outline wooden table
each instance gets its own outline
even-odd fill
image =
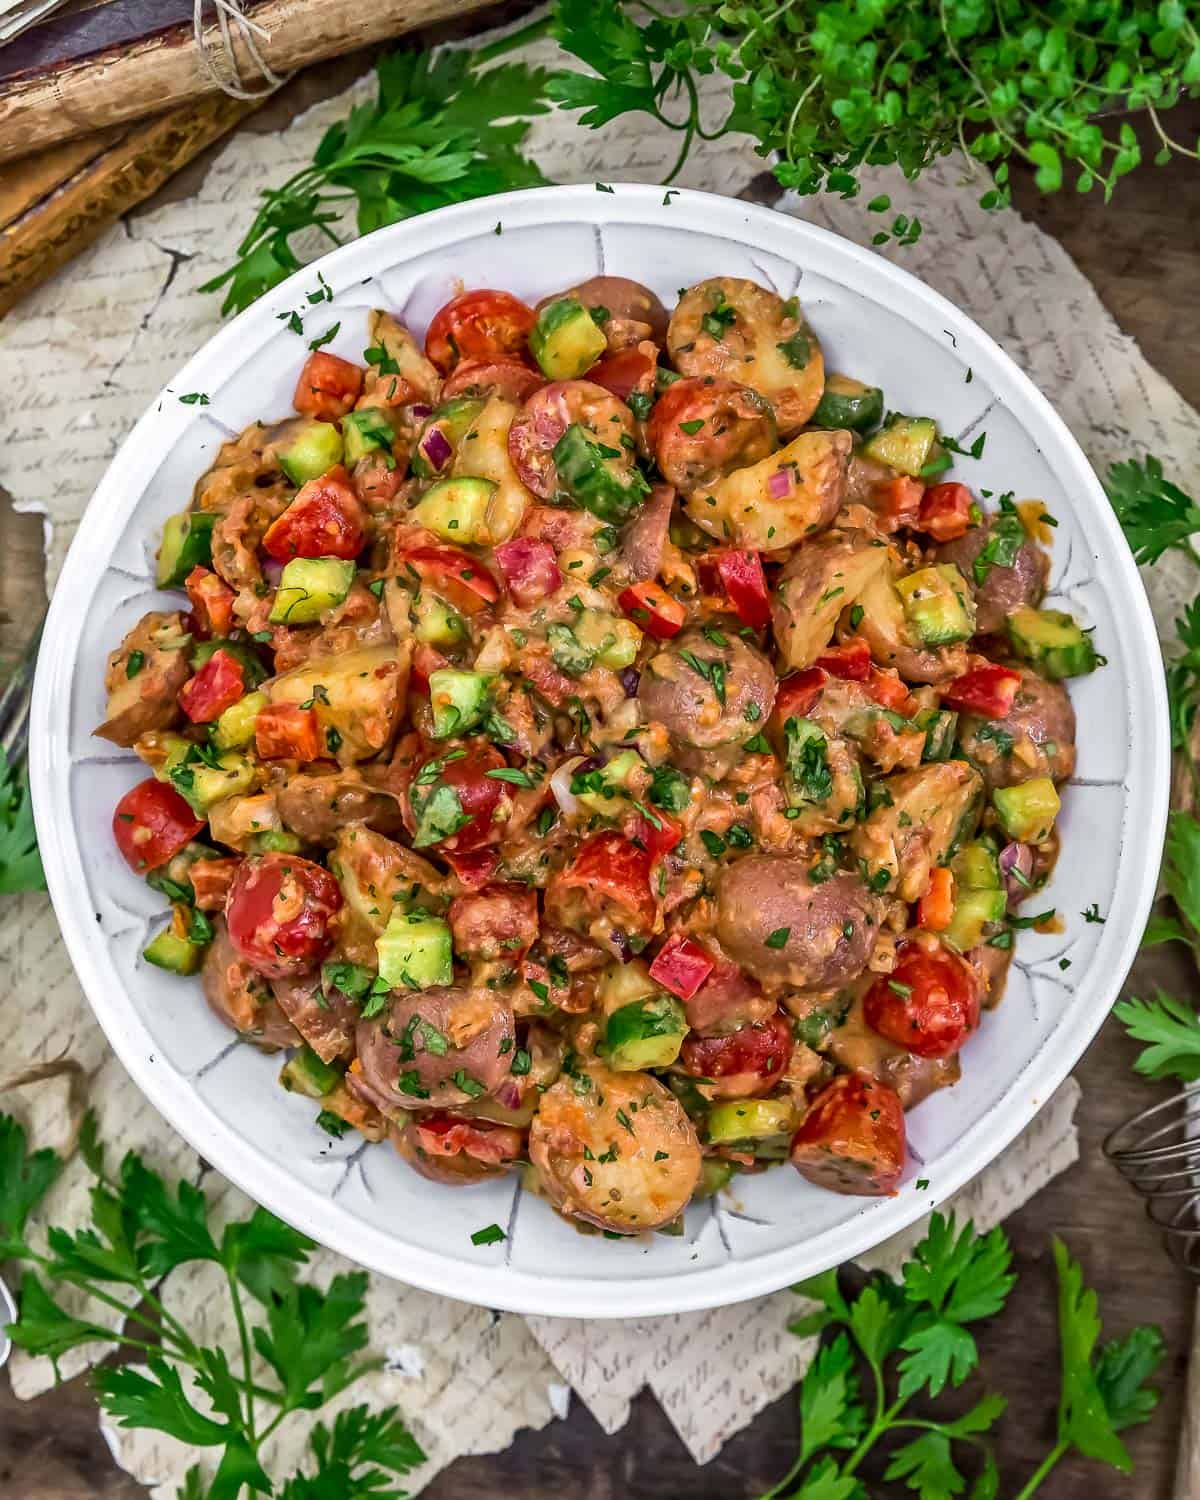
[[[1076,1070],[1084,1092],[1079,1114],[1081,1161],[1008,1221],[1019,1280],[1003,1319],[981,1334],[983,1373],[960,1393],[963,1410],[987,1387],[1007,1394],[1011,1404],[996,1436],[1005,1494],[1015,1494],[1053,1440],[1058,1364],[1050,1236],[1060,1234],[1083,1263],[1110,1335],[1148,1320],[1161,1325],[1167,1344],[1162,1407],[1152,1423],[1127,1435],[1136,1466],[1133,1480],[1084,1461],[1063,1464],[1040,1492],[1051,1500],[1170,1500],[1193,1306],[1193,1286],[1166,1257],[1137,1203],[1099,1154],[1106,1131],[1156,1097],[1130,1070],[1135,1048],[1110,1021]],[[743,1500],[750,1500],[790,1466],[798,1425],[793,1394],[774,1403],[705,1468],[696,1468],[654,1400],[643,1394],[623,1432],[607,1439],[577,1402],[567,1420],[522,1436],[503,1454],[459,1460],[425,1491],[428,1500],[559,1500],[565,1492],[584,1500]],[[1096,196],[1039,200],[1026,173],[1014,171],[1017,206],[1061,241],[1092,281],[1118,322],[1190,401],[1200,406],[1200,168],[1179,162],[1123,180],[1115,206],[1104,208]],[[146,1492],[115,1468],[97,1429],[95,1404],[83,1379],[29,1404],[16,1402],[0,1378],[0,1494],[18,1500],[142,1500]],[[39,599],[41,520],[17,516],[0,500],[0,671],[4,670]],[[314,70],[243,128],[277,129],[292,111],[356,77],[364,62],[356,58]],[[1127,991],[1144,994],[1156,984],[1197,995],[1196,975],[1175,954],[1158,952],[1138,962]],[[1174,111],[1171,133],[1186,141],[1200,134],[1200,101]],[[207,164],[201,160],[174,181],[163,195],[187,193]],[[911,1493],[868,1473],[873,1498],[891,1500]]]

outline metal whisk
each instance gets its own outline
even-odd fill
[[[1104,1154],[1146,1201],[1147,1216],[1163,1230],[1163,1244],[1171,1258],[1191,1275],[1200,1281],[1200,1082],[1144,1110],[1110,1132],[1102,1144]]]

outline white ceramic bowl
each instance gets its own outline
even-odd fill
[[[883,259],[810,225],[736,200],[632,185],[601,193],[591,185],[529,191],[434,212],[345,246],[274,290],[214,337],[153,403],[122,446],[91,502],[54,594],[35,686],[31,763],[38,832],[51,893],[76,970],[113,1047],[148,1098],[204,1157],[256,1199],[324,1244],[377,1271],[452,1297],[518,1311],[597,1317],[648,1315],[719,1305],[765,1293],[859,1254],[910,1223],[977,1173],[1016,1135],[1063,1080],[1107,1014],[1134,955],[1153,895],[1168,797],[1168,736],[1162,665],[1143,587],[1096,477],[1053,408],[990,338],[947,301]],[[434,1186],[407,1169],[390,1148],[328,1142],[313,1126],[314,1105],[275,1086],[279,1063],[232,1039],[203,1004],[198,987],[144,965],[139,954],[164,902],[124,866],[109,831],[113,804],[145,771],[89,734],[102,717],[104,657],[145,609],[170,606],[154,591],[152,559],[162,522],[184,504],[222,439],[256,419],[285,416],[307,340],[340,320],[332,351],[360,360],[368,308],[394,308],[422,335],[432,312],[462,285],[504,287],[529,300],[604,271],[640,278],[673,304],[677,289],[714,274],[744,275],[800,297],[824,347],[827,365],[883,386],[890,407],[931,412],[960,440],[988,431],[985,457],[958,470],[974,487],[1044,499],[1057,520],[1052,593],[1095,631],[1107,668],[1070,686],[1079,717],[1079,770],[1064,794],[1061,859],[1042,903],[1064,913],[1065,934],[1021,933],[1006,997],[964,1049],[962,1082],[909,1114],[912,1159],[897,1197],[867,1201],[816,1190],[787,1167],[735,1182],[735,1195],[692,1207],[683,1237],[653,1235],[622,1242],[578,1235],[534,1196],[520,1197],[515,1176],[461,1190]],[[505,1242],[474,1248],[470,1234],[494,1222],[508,1230]],[[278,317],[294,306],[305,310],[305,340],[292,335]],[[319,269],[333,293],[333,303],[306,306]],[[211,405],[181,405],[178,395],[207,392]],[[1082,918],[1095,905],[1105,924]]]

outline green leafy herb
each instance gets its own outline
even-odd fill
[[[503,1241],[507,1237],[498,1224],[493,1223],[472,1233],[470,1237],[472,1245],[479,1246],[485,1246]]]
[[[682,813],[690,803],[690,783],[683,773],[668,765],[661,765],[653,768],[651,783],[647,795],[649,802],[671,813]]]
[[[205,406],[210,405],[210,399],[207,394],[200,392],[190,392],[179,397],[180,404],[189,405],[198,405]]]
[[[374,100],[357,106],[325,133],[311,163],[278,187],[264,189],[256,218],[240,243],[235,264],[203,286],[205,291],[225,290],[222,312],[239,311],[301,267],[293,239],[314,228],[328,243],[339,244],[338,226],[348,197],[356,203],[356,229],[360,235],[420,212],[495,192],[540,185],[545,177],[521,151],[531,117],[546,112],[545,71],[514,62],[485,67],[465,49],[424,52],[401,50],[381,58],[376,65],[378,89]],[[517,45],[519,34],[506,45]]]
[[[317,1410],[378,1364],[364,1357],[366,1274],[338,1275],[323,1289],[299,1279],[314,1244],[260,1207],[246,1218],[214,1223],[204,1193],[185,1181],[174,1189],[132,1152],[110,1173],[90,1115],[80,1133],[81,1154],[93,1174],[91,1227],[74,1231],[50,1227],[43,1252],[25,1237],[27,1219],[57,1177],[62,1163],[51,1151],[29,1152],[23,1129],[10,1117],[0,1114],[0,1256],[23,1264],[18,1319],[9,1332],[17,1346],[54,1360],[93,1340],[137,1355],[140,1363],[100,1367],[92,1379],[106,1418],[124,1428],[159,1430],[190,1446],[214,1450],[216,1476],[210,1482],[193,1466],[180,1493],[186,1500],[235,1500],[246,1491],[293,1500],[343,1500],[401,1500],[390,1479],[411,1472],[425,1457],[393,1407],[375,1414],[360,1406],[340,1411],[331,1428],[315,1425],[301,1469],[276,1483],[263,1469],[262,1450],[291,1412]],[[157,1296],[159,1280],[179,1265],[210,1262],[222,1275],[242,1337],[240,1371],[221,1348],[205,1346]],[[119,1314],[118,1331],[68,1313],[52,1296],[53,1283],[79,1289]]]
[[[786,944],[790,935],[790,927],[782,927],[772,931],[764,940],[764,945],[771,949],[782,949]]]
[[[976,586],[982,587],[986,582],[992,567],[1012,567],[1019,551],[1026,538],[1025,530],[1018,516],[1012,513],[1002,513],[994,522],[984,545],[971,565]]]
[[[1001,1480],[984,1438],[1006,1410],[1005,1397],[989,1392],[960,1417],[940,1419],[929,1407],[947,1387],[959,1387],[978,1369],[979,1353],[972,1325],[1002,1311],[1014,1284],[1009,1243],[1000,1228],[983,1235],[936,1212],[898,1280],[878,1272],[851,1298],[832,1269],[793,1289],[813,1302],[812,1310],[788,1326],[800,1337],[830,1333],[803,1377],[799,1395],[801,1430],[799,1454],[790,1471],[760,1500],[866,1500],[859,1466],[881,1440],[895,1433],[906,1440],[889,1451],[885,1479],[902,1481],[924,1500],[948,1500],[967,1491],[967,1482],[956,1461],[960,1444],[978,1453],[973,1500],[996,1500]],[[1019,1493],[1011,1486],[1004,1493],[1028,1500],[1063,1456],[1073,1449],[1128,1471],[1128,1455],[1116,1433],[1151,1416],[1159,1394],[1146,1384],[1161,1362],[1165,1348],[1158,1330],[1143,1326],[1097,1350],[1099,1330],[1095,1294],[1083,1288],[1080,1270],[1055,1240],[1062,1361],[1062,1394],[1056,1443]],[[917,1421],[905,1409],[918,1396],[924,1402]],[[863,1362],[871,1374],[866,1382],[859,1371]]]
[[[1178,549],[1200,564],[1200,557],[1190,540],[1191,535],[1200,530],[1200,506],[1177,486],[1165,479],[1161,463],[1151,455],[1142,463],[1132,460],[1110,466],[1106,489],[1115,513],[1137,561],[1142,564],[1153,564],[1169,549]]]
[[[471,819],[464,811],[460,797],[455,788],[445,783],[439,783],[424,795],[411,796],[416,818],[416,828],[412,842],[414,848],[427,847],[448,838],[470,823]],[[417,784],[414,780],[413,791],[417,791]]]
[[[5,750],[0,746],[0,894],[11,894],[22,891],[45,889],[45,879],[37,847],[27,774],[24,768],[10,768]]]
[[[1200,1017],[1194,1007],[1186,1001],[1159,990],[1151,1001],[1133,998],[1119,1002],[1113,1012],[1125,1026],[1130,1037],[1149,1044],[1141,1052],[1134,1065],[1137,1072],[1156,1079],[1171,1077],[1190,1083],[1200,1080]]]

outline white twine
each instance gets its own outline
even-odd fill
[[[249,100],[265,97],[287,81],[286,76],[277,74],[259,52],[258,40],[270,42],[270,33],[243,12],[244,0],[211,0],[217,19],[220,36],[220,46],[206,36],[203,14],[205,0],[194,0],[193,25],[200,61],[206,73],[218,89],[233,98]],[[248,87],[244,84],[234,42],[235,31],[259,75],[256,87]],[[217,58],[224,60],[225,73],[218,66]]]

